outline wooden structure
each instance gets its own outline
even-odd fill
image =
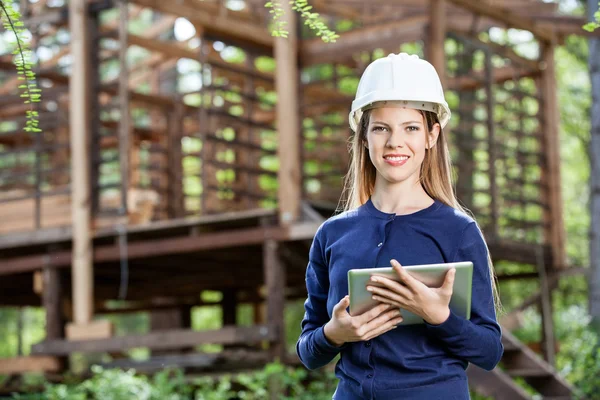
[[[40,59],[36,71],[44,93],[39,104],[41,135],[22,131],[24,110],[9,57],[2,57],[0,169],[0,305],[43,305],[47,314],[47,339],[33,347],[34,357],[63,356],[73,352],[118,352],[135,347],[147,347],[186,367],[237,366],[279,357],[289,359],[284,347],[283,316],[285,300],[305,297],[304,277],[309,245],[319,224],[335,210],[348,160],[348,110],[361,73],[371,59],[406,48],[428,58],[442,74],[455,117],[448,131],[458,174],[458,195],[481,221],[494,260],[530,264],[533,272],[499,279],[539,279],[541,290],[521,307],[540,304],[543,316],[543,360],[506,332],[503,368],[487,375],[474,367],[469,370],[472,385],[481,392],[499,397],[530,398],[511,378],[522,377],[542,395],[568,399],[573,391],[552,369],[554,348],[550,295],[565,264],[558,150],[558,121],[553,50],[566,34],[579,33],[583,20],[557,14],[556,4],[530,0],[312,0],[316,10],[329,22],[343,27],[336,43],[327,44],[314,37],[288,12],[289,39],[273,38],[266,28],[269,16],[259,0],[186,0],[170,2],[151,0],[72,0],[68,2],[21,2]],[[109,311],[128,312],[151,310],[153,331],[143,335],[112,337],[111,326],[93,317]],[[222,291],[223,329],[199,332],[190,329],[190,307],[210,305],[198,296],[204,290]],[[539,57],[529,58],[493,39],[494,28],[522,29],[539,50]],[[163,355],[204,343],[222,344],[227,347],[221,355],[190,353]],[[255,304],[255,325],[238,327],[235,308],[243,303]],[[16,364],[15,374],[35,365],[35,357],[13,364],[13,360],[0,360],[0,371]],[[113,299],[124,300],[118,311],[110,308]],[[180,26],[192,33],[182,38]],[[268,342],[267,353],[258,344]]]

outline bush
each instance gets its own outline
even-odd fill
[[[279,363],[270,363],[262,370],[250,373],[227,374],[217,378],[198,378],[188,382],[181,370],[164,370],[151,377],[136,375],[134,370],[124,371],[116,369],[106,370],[97,366],[92,368],[92,378],[76,384],[46,384],[44,392],[39,394],[15,395],[11,398],[18,400],[122,400],[130,399],[143,400],[229,400],[234,399],[255,400],[268,398],[270,389],[278,393],[281,400],[330,400],[337,384],[334,374],[329,371],[313,374],[302,368],[287,367]]]

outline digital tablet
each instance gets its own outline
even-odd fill
[[[470,320],[471,306],[473,262],[458,262],[456,263],[446,263],[406,266],[401,266],[414,277],[429,287],[441,287],[447,271],[452,268],[456,268],[456,273],[453,288],[453,292],[450,303],[451,310],[459,316]],[[384,276],[399,282],[398,274],[390,267],[373,268],[353,269],[348,271],[348,284],[351,315],[359,315],[369,310],[379,303],[372,299],[373,294],[366,290],[367,283],[372,275]],[[408,311],[401,309],[403,320],[399,325],[407,325],[424,323],[422,318]],[[371,285],[381,287],[381,284],[371,283]]]

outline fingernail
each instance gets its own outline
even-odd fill
[[[374,277],[372,277],[371,280],[373,282],[378,282],[378,279]]]
[[[373,291],[373,288],[371,287],[367,287],[368,292],[369,291]]]

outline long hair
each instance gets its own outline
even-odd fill
[[[371,112],[368,108],[363,113],[359,122],[356,134],[351,137],[349,145],[350,157],[349,169],[344,179],[344,185],[341,197],[337,208],[338,212],[356,209],[367,201],[374,191],[376,175],[376,169],[369,157],[367,146],[367,133]],[[471,212],[462,206],[457,199],[454,188],[452,174],[452,165],[446,138],[440,126],[440,132],[436,144],[431,148],[426,149],[424,159],[421,167],[419,180],[424,190],[430,197],[472,217]],[[497,311],[502,310],[498,292],[493,264],[488,250],[488,264],[494,301]],[[435,124],[439,122],[436,114],[430,111],[418,110],[425,118],[426,136],[428,137]]]

